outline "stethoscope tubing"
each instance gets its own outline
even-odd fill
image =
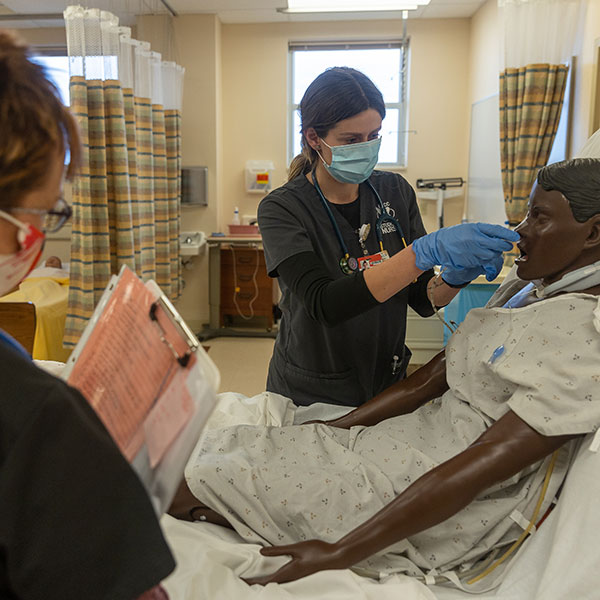
[[[369,187],[375,196],[381,211],[381,213],[377,219],[375,226],[377,238],[381,250],[383,250],[383,238],[381,229],[381,225],[386,221],[392,223],[395,227],[405,247],[407,246],[402,228],[399,222],[386,211],[382,200],[379,194],[368,178],[365,182]],[[337,222],[327,201],[321,189],[317,179],[315,169],[311,173],[312,178],[315,188],[328,215],[328,217],[332,225],[341,248],[346,259],[350,256],[348,249],[343,238]]]
[[[315,170],[313,170],[311,174],[314,185],[320,197],[322,203],[327,213],[334,230],[337,238],[345,257],[348,258],[349,256],[349,252],[341,233],[339,226],[325,197],[321,189],[317,179]]]

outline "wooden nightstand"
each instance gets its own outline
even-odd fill
[[[274,281],[267,274],[263,249],[258,247],[240,246],[233,244],[223,244],[220,250],[220,297],[219,318],[221,327],[228,325],[235,316],[249,320],[254,317],[265,317],[267,321],[267,327],[270,331],[273,326],[273,313]]]

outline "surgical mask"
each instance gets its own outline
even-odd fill
[[[332,151],[332,160],[330,165],[327,164],[319,152],[319,155],[327,171],[339,182],[357,184],[364,182],[372,173],[377,163],[379,150],[381,142],[381,137],[362,143],[332,146],[321,140]]]
[[[31,224],[21,222],[8,213],[0,210],[0,218],[4,218],[19,228],[17,236],[18,241],[21,248],[17,253],[10,255],[0,255],[0,295],[3,295],[14,288],[33,270],[40,258],[44,245],[45,235]]]
[[[600,261],[572,271],[566,274],[560,280],[548,285],[544,285],[539,279],[533,282],[536,286],[536,295],[540,298],[548,297],[560,291],[565,292],[572,292],[584,290],[600,284]]]

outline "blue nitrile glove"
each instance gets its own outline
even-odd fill
[[[475,279],[482,274],[486,274],[486,279],[490,282],[497,277],[503,265],[503,258],[501,254],[497,258],[493,259],[488,268],[493,265],[495,269],[495,275],[491,276],[491,273],[486,273],[486,271],[482,266],[460,269],[446,268],[441,275],[442,280],[452,287],[463,287]]]
[[[488,280],[495,278],[498,272],[498,259],[502,253],[511,249],[513,243],[520,239],[519,234],[502,226],[483,223],[467,223],[444,228],[413,241],[412,247],[416,257],[416,266],[422,270],[426,270],[436,265],[455,270],[482,267],[486,274]]]
[[[463,269],[459,269],[447,268],[440,274],[443,281],[452,287],[459,288],[464,287],[480,275],[485,273],[483,267],[480,266]]]

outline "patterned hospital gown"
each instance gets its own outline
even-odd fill
[[[466,448],[509,409],[543,435],[584,434],[600,427],[600,310],[598,297],[573,292],[520,308],[472,309],[446,348],[448,390],[443,396],[408,415],[392,418],[371,427],[354,427],[348,430],[319,425],[280,427],[239,426],[207,432],[186,472],[187,485],[199,500],[227,517],[239,534],[249,541],[279,545],[315,538],[333,542],[372,516],[423,474]],[[445,522],[401,541],[360,564],[383,573],[400,572],[418,574],[435,569],[439,572],[476,560],[493,548],[515,540],[529,521],[537,501],[550,457],[484,492],[469,505]],[[565,475],[573,449],[573,441],[561,448],[541,510],[545,512]],[[495,350],[503,345],[504,350],[491,362]]]

